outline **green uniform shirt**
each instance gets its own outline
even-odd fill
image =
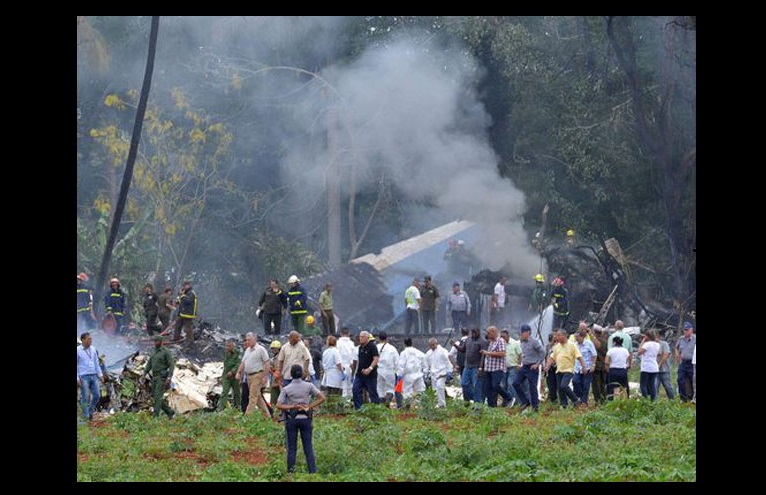
[[[240,354],[238,349],[234,348],[231,353],[225,353],[223,375],[226,376],[228,372],[236,373],[237,370],[241,361]]]
[[[332,294],[325,290],[320,294],[318,302],[321,309],[326,310],[333,310],[333,303]]]
[[[168,349],[164,347],[159,347],[151,356],[147,364],[146,370],[151,372],[154,377],[160,376],[161,373],[166,372],[168,378],[172,376],[174,369],[174,360],[172,355]]]

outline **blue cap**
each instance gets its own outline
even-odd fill
[[[691,322],[687,321],[685,321],[684,324],[684,329],[692,329],[694,328]]]
[[[522,324],[520,328],[520,332],[522,332],[531,331],[531,327],[527,324]]]

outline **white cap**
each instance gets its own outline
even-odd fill
[[[293,275],[289,277],[288,282],[289,283],[297,283],[300,281],[297,276]]]

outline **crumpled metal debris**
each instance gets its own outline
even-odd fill
[[[176,364],[168,394],[169,405],[178,413],[184,413],[199,409],[204,409],[210,407],[208,399],[209,394],[217,392],[219,396],[222,389],[220,381],[223,371],[223,362],[207,362],[201,368],[187,359],[179,359]]]

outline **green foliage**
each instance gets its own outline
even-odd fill
[[[453,408],[448,417],[428,419],[378,407],[336,417],[317,415],[314,422],[314,445],[319,473],[309,476],[305,471],[305,459],[299,446],[296,475],[286,475],[284,425],[228,412],[184,415],[173,421],[155,420],[145,414],[118,413],[97,428],[80,425],[77,431],[78,479],[85,481],[279,481],[635,481],[696,481],[696,410],[693,405],[670,401],[617,400],[594,410],[541,409],[540,414],[527,416],[502,408]],[[265,462],[245,462],[242,456],[255,450],[266,454]]]

